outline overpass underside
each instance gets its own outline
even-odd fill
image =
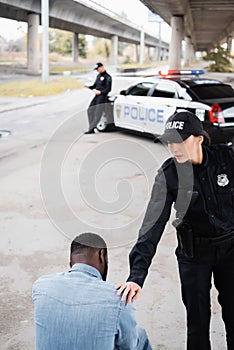
[[[120,18],[116,15],[100,12],[81,3],[71,0],[48,0],[49,6],[49,26],[55,28],[73,32],[73,60],[75,63],[78,59],[78,34],[82,34],[105,38],[111,40],[111,48],[110,63],[116,66],[118,53],[118,42],[121,41],[140,46],[140,53],[139,58],[142,62],[142,54],[145,46],[155,48],[155,56],[158,56],[157,50],[161,50],[161,57],[165,60],[168,56],[168,51],[169,47],[168,43],[162,41],[148,33],[142,33],[143,29]],[[28,22],[28,69],[33,72],[38,72],[40,68],[39,55],[39,46],[38,27],[41,23],[41,0],[0,0],[0,9],[1,17],[12,19],[20,21]]]
[[[172,28],[172,36],[169,55],[170,59],[170,68],[178,68],[180,65],[181,57],[181,41],[185,39],[187,50],[187,61],[189,61],[189,55],[195,51],[208,51],[217,47],[217,45],[227,42],[230,47],[234,31],[234,0],[166,0],[162,1],[154,0],[141,0],[151,11],[160,15]],[[231,47],[228,48],[231,52]]]

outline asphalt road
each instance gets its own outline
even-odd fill
[[[167,149],[146,139],[118,132],[83,135],[83,131],[87,128],[86,108],[92,96],[92,92],[86,89],[82,89],[65,93],[54,97],[26,99],[0,99],[0,129],[11,130],[11,136],[0,139],[0,282],[1,309],[0,314],[0,350],[34,350],[33,307],[31,297],[32,284],[40,275],[62,271],[68,268],[70,242],[76,234],[89,230],[99,233],[104,237],[110,247],[109,256],[110,264],[108,280],[115,283],[123,282],[128,274],[128,253],[136,238],[147,203],[156,171],[164,159],[169,156]],[[138,320],[147,330],[154,349],[180,350],[185,347],[185,313],[180,298],[180,290],[174,252],[176,244],[174,230],[169,222],[167,228],[159,247],[141,296],[136,304]],[[212,332],[213,350],[224,350],[224,333],[215,291],[212,291]],[[129,84],[126,78],[115,79],[114,89],[120,89]]]

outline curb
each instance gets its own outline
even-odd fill
[[[36,105],[40,105],[45,103],[49,100],[46,100],[42,101],[34,102],[26,104],[18,105],[7,107],[0,108],[0,113],[10,112],[10,111],[22,109],[31,107]]]

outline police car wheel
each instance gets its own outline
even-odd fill
[[[99,132],[103,132],[114,131],[115,129],[115,127],[113,123],[108,122],[107,116],[103,115],[100,120],[96,127]]]
[[[103,132],[107,131],[108,127],[108,124],[106,116],[102,116],[98,124],[97,123],[97,128],[99,132]]]

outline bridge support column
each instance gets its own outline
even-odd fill
[[[232,39],[233,39],[231,35],[230,34],[227,38],[227,49],[228,53],[230,53],[232,48]]]
[[[137,44],[135,44],[135,57],[134,55],[135,59],[135,62],[139,62],[139,45]]]
[[[234,66],[234,39],[232,39],[232,42],[230,50],[231,60],[231,61]]]
[[[191,63],[194,59],[194,53],[193,46],[191,40],[191,38],[189,37],[185,37],[185,49],[184,66],[185,66],[189,67]]]
[[[72,50],[73,59],[73,63],[77,63],[78,61],[78,46],[79,42],[78,33],[74,32],[73,35]]]
[[[157,48],[155,45],[154,50],[153,56],[155,62],[156,61],[157,55]]]
[[[133,44],[132,47],[133,52],[132,59],[133,62],[137,62],[138,61],[137,56],[138,58],[137,45],[135,44]]]
[[[155,58],[157,62],[159,60],[159,56],[160,52],[159,46],[158,45],[155,49]]]
[[[114,66],[118,65],[117,64],[118,54],[118,37],[117,35],[113,35],[111,38],[111,47],[110,60],[110,64]]]
[[[164,55],[165,57],[165,52],[164,48],[161,48],[160,53],[160,61],[164,61],[165,60]]]
[[[148,46],[147,55],[147,60],[150,61],[151,61],[151,48],[152,47]]]
[[[169,50],[165,49],[164,50],[164,60],[167,61],[169,60]]]
[[[40,56],[39,37],[38,33],[39,21],[39,15],[37,14],[30,13],[28,16],[28,32],[27,36],[28,36],[27,57],[27,62],[28,70],[32,73],[36,74],[39,73],[40,67]]]
[[[232,59],[234,52],[234,40],[232,36],[233,35],[229,35],[227,38],[227,52],[230,58],[229,59],[233,66],[233,57]]]
[[[230,34],[227,38],[227,51],[229,55],[231,54],[233,41],[232,39],[233,39],[231,35]]]
[[[183,29],[183,16],[173,16],[171,19],[171,25],[172,31],[170,47],[169,54],[169,69],[180,69],[181,67],[181,55],[182,49]]]
[[[141,30],[140,43],[140,58],[139,63],[142,64],[144,63],[144,57],[145,41],[145,34],[143,29]]]

